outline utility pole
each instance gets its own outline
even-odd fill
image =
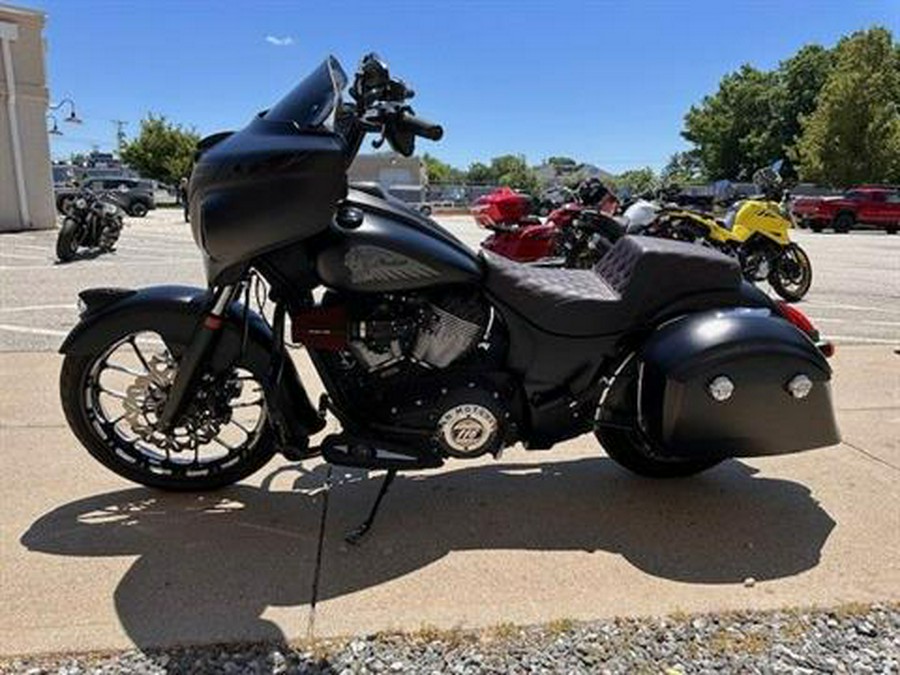
[[[116,133],[117,149],[120,155],[123,148],[125,144],[125,136],[124,127],[129,123],[125,120],[121,120],[117,119],[111,121],[116,127]]]

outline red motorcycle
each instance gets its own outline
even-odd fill
[[[533,262],[547,258],[562,257],[561,244],[565,237],[565,232],[584,211],[591,210],[611,215],[616,211],[618,204],[616,197],[597,179],[587,179],[576,190],[576,200],[552,211],[543,223],[537,216],[531,215],[532,201],[529,196],[505,187],[478,199],[471,209],[477,223],[493,233],[480,245],[485,249],[519,262]]]

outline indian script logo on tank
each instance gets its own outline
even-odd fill
[[[426,265],[399,253],[375,246],[364,246],[352,247],[344,256],[344,262],[350,273],[353,284],[361,284],[409,280],[434,277],[438,276],[438,272]]]

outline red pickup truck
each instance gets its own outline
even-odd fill
[[[827,227],[832,227],[835,232],[846,232],[861,225],[883,229],[890,234],[895,234],[900,226],[900,188],[893,186],[861,186],[850,190],[841,196],[813,197],[799,197],[794,199],[791,208],[795,220],[817,232]]]

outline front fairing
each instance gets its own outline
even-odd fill
[[[749,199],[741,202],[735,212],[731,234],[737,241],[745,241],[757,234],[764,236],[781,245],[787,245],[790,241],[789,233],[791,221],[784,216],[779,203],[767,200]]]

